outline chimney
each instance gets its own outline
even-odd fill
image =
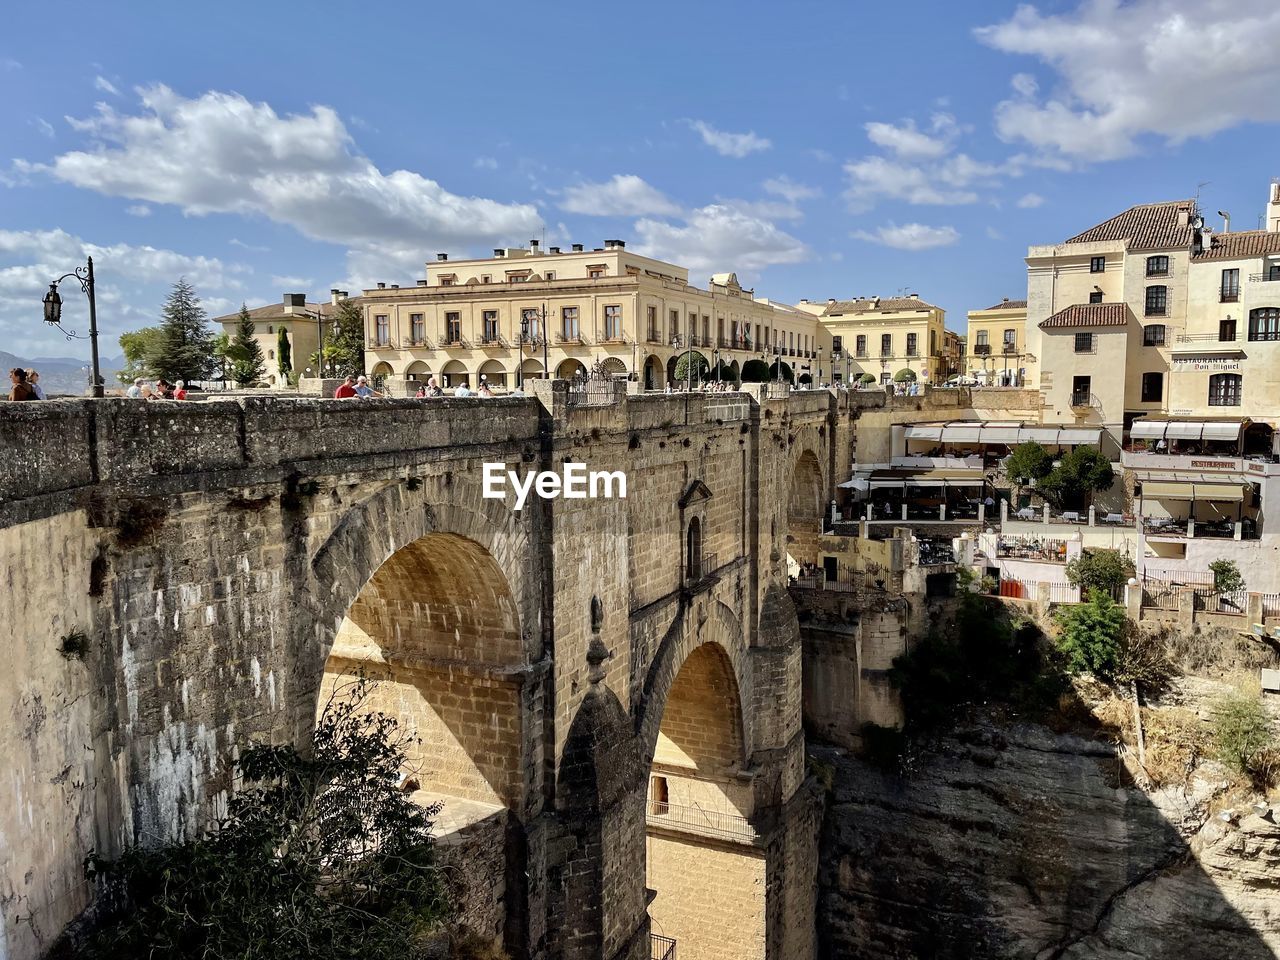
[[[306,295],[298,293],[286,293],[283,298],[283,304],[286,309],[286,313],[292,313],[294,309],[300,308],[305,310],[306,304]]]
[[[395,290],[399,289],[399,285],[397,284],[391,284],[389,289]]]
[[[337,288],[331,288],[330,292],[331,304],[335,305],[338,304],[341,298],[341,291]]]
[[[1271,184],[1270,199],[1266,214],[1266,230],[1270,232],[1280,232],[1280,178],[1274,179]]]
[[[1185,205],[1180,205],[1177,210],[1177,226],[1184,227],[1189,225],[1191,212],[1189,206]]]
[[[535,239],[529,240],[530,248],[532,254],[536,254],[540,253],[539,244],[539,240]]]
[[[1226,234],[1230,232],[1230,226],[1231,218],[1229,212],[1219,210],[1218,212],[1219,216],[1223,217],[1224,223],[1222,232]]]
[[[386,286],[385,282],[378,282],[376,285],[377,289],[384,290]]]
[[[505,257],[505,250],[502,248],[494,248],[493,252],[494,258],[500,258]]]
[[[561,248],[557,246],[553,246],[549,248],[549,253],[557,255],[561,253]]]
[[[343,290],[345,291],[341,291],[339,295],[341,299],[348,299],[349,295],[348,291]]]
[[[583,252],[584,248],[584,245],[580,243],[573,243],[572,246],[572,252]]]
[[[912,299],[919,299],[919,295],[915,292],[910,292],[912,293],[908,293],[908,297]]]
[[[437,261],[443,262],[448,260],[448,254],[442,252],[437,254]]]
[[[415,284],[420,287],[425,287],[429,284],[427,279],[418,279]]]
[[[604,250],[625,249],[625,242],[617,239],[610,240],[605,240],[604,245]]]

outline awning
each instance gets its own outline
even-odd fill
[[[869,489],[901,489],[904,485],[904,481],[900,479],[873,479],[869,481]]]
[[[1202,439],[1211,440],[1234,440],[1238,438],[1242,428],[1242,422],[1236,421],[1229,422],[1206,422],[1203,427]]]
[[[1023,441],[1034,441],[1042,444],[1055,445],[1058,443],[1058,438],[1059,430],[1055,428],[1031,428],[1024,431],[1025,436]]]
[[[1142,498],[1171,499],[1190,500],[1195,499],[1194,486],[1190,483],[1160,482],[1143,482]]]
[[[1192,440],[1201,439],[1204,423],[1192,421],[1174,421],[1169,423],[1165,435],[1166,439]]]
[[[944,442],[957,443],[974,443],[979,442],[983,427],[979,424],[965,425],[948,425],[942,429],[942,438]]]
[[[905,440],[915,440],[936,442],[940,441],[943,428],[939,425],[911,425],[906,427],[905,434]]]
[[[869,481],[865,478],[859,478],[855,477],[847,481],[837,484],[838,488],[845,489],[851,489],[861,491],[865,491],[869,489]]]
[[[1099,445],[1102,433],[1101,429],[1073,428],[1065,428],[1059,431],[1057,443],[1061,445]]]
[[[1216,484],[1194,483],[1195,499],[1202,500],[1241,502],[1244,498],[1244,489],[1242,485],[1236,484]]]
[[[1168,421],[1148,420],[1135,420],[1131,426],[1130,435],[1132,439],[1159,439],[1164,437]]]
[[[1015,445],[1020,442],[1021,431],[1019,425],[999,425],[983,427],[980,432],[980,442],[985,443],[998,443]]]

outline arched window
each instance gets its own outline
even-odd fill
[[[1209,382],[1208,406],[1241,406],[1241,388],[1242,378],[1240,374],[1224,374],[1210,375]]]
[[[700,520],[696,516],[688,524],[686,539],[686,580],[697,580],[702,578],[702,537]]]
[[[604,612],[602,603],[597,596],[593,596],[590,603],[590,624],[592,633],[599,633],[602,627]]]
[[[1269,341],[1280,340],[1280,307],[1265,307],[1256,309],[1250,311],[1248,337],[1249,341]]]
[[[268,349],[268,359],[273,360],[275,359],[275,353],[274,349]]]
[[[273,325],[269,325],[267,330],[268,334],[270,334],[274,333],[274,327]]]

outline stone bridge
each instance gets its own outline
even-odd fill
[[[0,676],[0,743],[6,767],[0,791],[0,959],[37,958],[91,902],[80,864],[87,852],[190,835],[227,803],[233,750],[251,740],[305,741],[326,698],[357,671],[379,678],[373,700],[422,738],[414,775],[423,800],[442,800],[440,856],[468,862],[457,893],[464,923],[519,958],[648,958],[651,934],[676,939],[681,958],[812,958],[817,800],[806,780],[801,715],[801,652],[795,611],[785,589],[787,557],[816,542],[820,515],[849,459],[849,421],[836,397],[816,391],[761,401],[745,394],[632,396],[592,405],[574,403],[563,382],[538,382],[536,398],[346,402],[255,397],[174,405],[120,400],[0,404],[0,619],[6,668]],[[558,473],[566,462],[627,473],[627,498],[498,500],[482,497],[484,462]]]

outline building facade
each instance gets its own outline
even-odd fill
[[[952,361],[946,350],[957,348],[954,340],[948,344],[945,327],[945,310],[912,294],[904,297],[886,298],[875,297],[821,302],[801,301],[796,308],[818,317],[823,332],[822,347],[825,356],[833,357],[832,369],[840,381],[871,377],[870,383],[889,384],[901,377],[935,385],[942,383],[950,373]]]
[[[347,293],[334,289],[328,303],[308,302],[304,293],[285,293],[282,302],[254,308],[248,311],[255,328],[253,338],[259,346],[265,365],[263,379],[256,385],[279,389],[290,388],[290,377],[307,376],[313,357],[319,352],[321,322],[330,320],[336,311],[338,303]],[[239,311],[213,319],[233,339],[237,336],[240,317]],[[282,370],[279,349],[281,329],[290,342],[290,371]]]
[[[985,309],[969,311],[966,343],[965,370],[968,377],[982,385],[1022,386],[1028,383],[1038,383],[1038,367],[1033,356],[1027,352],[1026,341],[1027,301],[1004,298],[1001,302]]]
[[[677,382],[677,366],[682,355],[698,355],[713,372],[720,364],[723,377],[734,381],[753,358],[771,364],[779,355],[790,368],[809,364],[817,355],[818,327],[811,316],[793,308],[756,298],[732,273],[715,274],[705,289],[691,285],[687,269],[627,251],[623,241],[614,240],[595,250],[543,248],[534,240],[527,248],[497,248],[490,258],[455,261],[440,253],[414,288],[380,284],[364,293],[367,370],[392,390],[411,390],[434,375],[442,387],[477,386],[482,379],[495,389],[512,389],[528,377],[584,378],[593,370],[642,382],[646,390],[658,390]]]

